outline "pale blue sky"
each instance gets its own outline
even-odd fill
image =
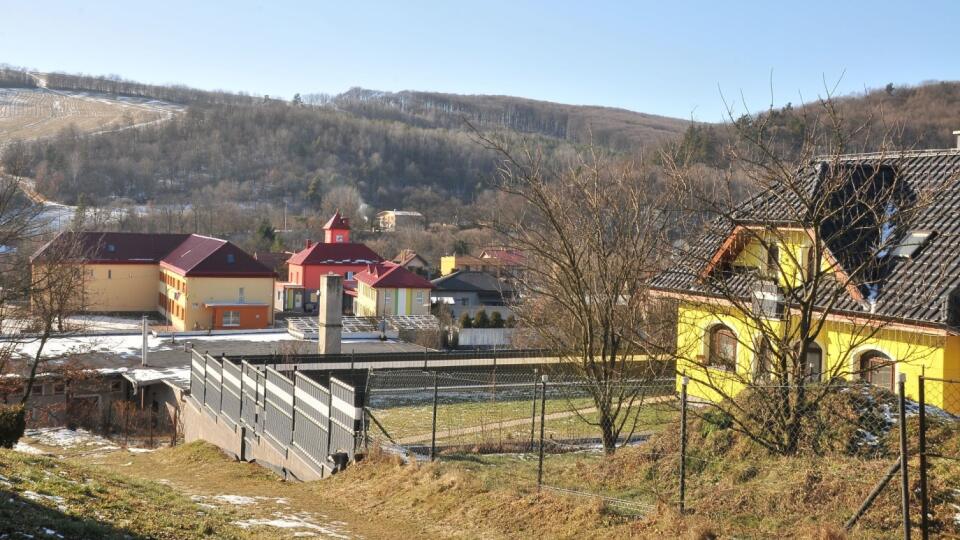
[[[290,98],[296,92],[340,92],[354,86],[393,91],[407,89],[468,93],[505,94],[576,104],[595,104],[708,121],[722,119],[721,93],[740,104],[742,92],[752,110],[768,106],[772,73],[774,103],[798,102],[823,93],[825,79],[845,93],[894,84],[960,79],[960,1],[902,2],[879,1],[727,2],[578,2],[542,1],[427,2],[407,1],[134,2],[104,1],[84,2],[0,0],[0,62],[40,69],[117,75],[150,83],[181,83],[205,89],[223,89]]]

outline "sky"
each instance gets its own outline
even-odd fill
[[[204,89],[221,89],[290,98],[296,93],[338,93],[355,86],[386,91],[423,90],[468,94],[505,94],[565,103],[600,105],[702,121],[722,121],[728,105],[738,114],[815,99],[828,91],[845,94],[886,86],[960,79],[959,2],[817,1],[790,2],[710,1],[500,1],[467,2],[383,1],[189,1],[145,2],[0,0],[0,63],[42,70],[116,75],[148,83],[178,83]]]

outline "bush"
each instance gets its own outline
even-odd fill
[[[473,322],[469,314],[465,312],[462,316],[460,320],[460,327],[463,328],[468,329],[473,327]]]
[[[474,328],[490,328],[490,319],[485,310],[481,309],[476,314],[474,318]]]
[[[515,328],[516,326],[516,321],[517,323],[515,316],[511,314],[506,319],[505,324],[506,328]]]
[[[501,313],[496,311],[492,313],[490,321],[490,328],[504,328],[505,323]]]
[[[0,405],[0,447],[5,448],[12,448],[23,435],[25,430],[25,409],[21,404],[14,405]]]

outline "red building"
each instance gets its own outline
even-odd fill
[[[304,249],[294,254],[288,261],[288,282],[276,284],[275,308],[282,311],[312,311],[316,301],[316,292],[320,285],[321,276],[330,273],[338,274],[344,277],[345,307],[351,306],[356,287],[355,274],[364,270],[368,265],[378,263],[383,260],[380,256],[363,244],[350,242],[350,231],[349,220],[344,218],[338,210],[324,226],[324,238],[322,242],[314,243],[308,240]]]

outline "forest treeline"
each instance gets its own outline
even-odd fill
[[[480,129],[507,129],[524,133],[534,133],[582,144],[592,143],[615,150],[632,152],[645,148],[651,149],[666,141],[672,140],[687,127],[688,121],[608,107],[568,105],[508,96],[476,95],[460,95],[429,92],[404,91],[395,93],[354,88],[337,96],[309,95],[304,97],[304,102],[335,107],[367,118],[400,121],[420,126],[459,129],[466,123]]]

